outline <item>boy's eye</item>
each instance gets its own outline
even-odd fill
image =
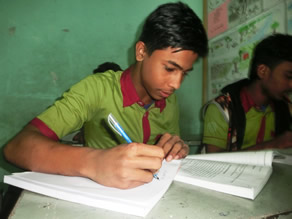
[[[176,68],[175,68],[164,66],[166,71],[169,72],[173,72],[177,70]],[[184,75],[182,76],[188,76],[189,71],[185,71],[181,73]]]
[[[170,68],[166,66],[165,65],[165,70],[169,72],[173,72],[175,69],[174,68]]]

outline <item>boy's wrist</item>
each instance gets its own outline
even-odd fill
[[[103,150],[101,149],[95,149],[87,147],[86,147],[82,153],[82,157],[80,159],[78,167],[78,173],[80,176],[92,179],[95,178],[97,173],[99,172],[97,166],[98,168],[99,159],[102,155],[101,154]],[[94,178],[93,176],[94,174]]]

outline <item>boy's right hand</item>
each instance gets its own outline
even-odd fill
[[[127,145],[120,145],[110,149],[104,150],[98,150],[94,149],[90,152],[85,160],[87,162],[87,167],[84,171],[86,176],[97,182],[106,186],[115,187],[123,189],[133,188],[138,186],[153,181],[153,174],[150,170],[157,170],[161,167],[164,156],[164,152],[162,148],[158,146],[150,146],[145,144],[139,143],[131,143]]]

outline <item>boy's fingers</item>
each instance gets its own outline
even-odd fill
[[[134,149],[137,156],[142,156],[157,157],[163,159],[164,157],[164,152],[162,148],[158,146],[152,145],[141,144],[137,144],[135,149]]]

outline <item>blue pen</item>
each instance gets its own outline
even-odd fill
[[[158,181],[159,179],[158,174],[156,172],[153,176],[153,178],[157,179]]]
[[[116,132],[121,136],[128,142],[126,143],[132,143],[132,141],[123,129],[114,116],[110,113],[108,116],[108,122],[109,124],[115,132]],[[158,175],[157,173],[153,175],[153,178],[157,179],[158,181],[159,179]]]
[[[128,142],[126,143],[132,143],[132,141],[126,133],[118,122],[112,114],[110,113],[108,116],[108,122],[113,129],[114,130]]]

